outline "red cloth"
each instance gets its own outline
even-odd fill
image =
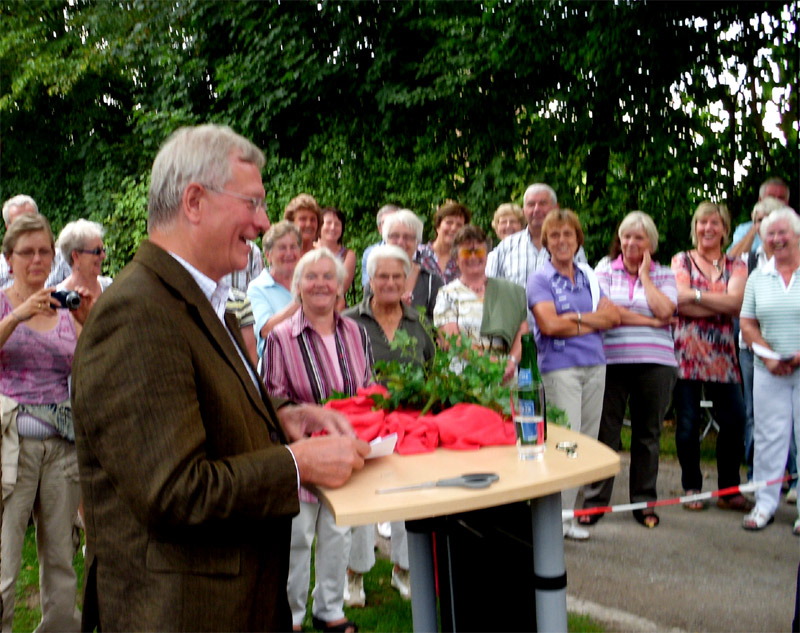
[[[367,442],[396,432],[398,438],[395,450],[400,454],[414,454],[434,451],[438,447],[460,450],[475,450],[482,446],[515,444],[514,424],[504,421],[499,413],[474,404],[459,404],[436,415],[420,416],[418,411],[398,410],[387,414],[382,410],[373,411],[374,402],[370,396],[374,393],[389,394],[380,384],[357,390],[359,395],[347,399],[331,401],[324,406],[347,416],[358,436]]]
[[[439,429],[440,447],[461,450],[474,450],[484,446],[515,444],[516,438],[513,423],[504,421],[499,413],[478,405],[470,404],[458,404],[442,412],[435,417]]]

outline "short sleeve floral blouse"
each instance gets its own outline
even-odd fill
[[[707,317],[690,317],[678,314],[678,323],[674,330],[675,350],[679,364],[679,379],[726,383],[741,383],[735,348],[733,316],[720,314]],[[726,292],[729,280],[733,277],[739,276],[746,278],[748,269],[742,260],[725,255],[723,274],[715,281],[711,281],[699,268],[689,252],[679,252],[672,258],[671,266],[679,287],[688,282],[690,287],[706,292]]]

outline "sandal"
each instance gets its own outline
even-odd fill
[[[718,498],[717,503],[718,508],[725,510],[729,510],[743,512],[749,512],[753,509],[755,504],[740,493],[728,496]]]
[[[756,508],[754,508],[743,520],[743,528],[746,530],[755,531],[763,529],[774,521],[774,516],[768,516]]]
[[[577,518],[577,523],[582,526],[591,526],[596,524],[599,520],[603,518],[604,514],[599,513],[597,514],[592,514],[582,515]]]
[[[683,508],[690,511],[701,511],[707,508],[706,502],[703,500],[691,500],[693,501],[688,501],[683,504]],[[694,489],[685,491],[685,496],[690,496],[695,495],[700,493],[700,490]]]
[[[342,622],[335,624],[331,624],[316,617],[312,617],[312,623],[315,628],[324,632],[335,633],[358,633],[358,628],[356,624],[348,619]]]
[[[633,510],[633,515],[636,521],[641,525],[649,529],[653,529],[659,525],[660,519],[654,511],[650,509],[644,510]]]

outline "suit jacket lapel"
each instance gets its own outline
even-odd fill
[[[237,374],[253,404],[267,421],[270,427],[274,428],[283,436],[282,430],[277,426],[277,415],[260,380],[257,388],[243,363],[231,337],[213,309],[210,302],[187,270],[165,250],[146,240],[141,245],[133,260],[152,270],[166,286],[182,297],[195,315],[195,319],[207,333],[210,339],[221,355]],[[235,317],[226,313],[226,323],[248,363],[245,347]]]

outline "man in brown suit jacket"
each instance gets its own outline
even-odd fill
[[[270,401],[258,380],[234,320],[225,314],[226,286],[217,282],[225,275],[246,265],[250,241],[268,228],[260,170],[265,160],[260,150],[228,128],[210,125],[177,130],[160,150],[152,169],[148,211],[149,239],[93,308],[80,338],[73,365],[73,403],[87,539],[83,629],[118,630],[287,630],[292,626],[286,595],[291,519],[298,510],[298,484],[341,486],[355,468],[361,468],[369,446],[355,438],[346,420],[319,408]],[[311,432],[329,430],[324,438],[307,438]]]

